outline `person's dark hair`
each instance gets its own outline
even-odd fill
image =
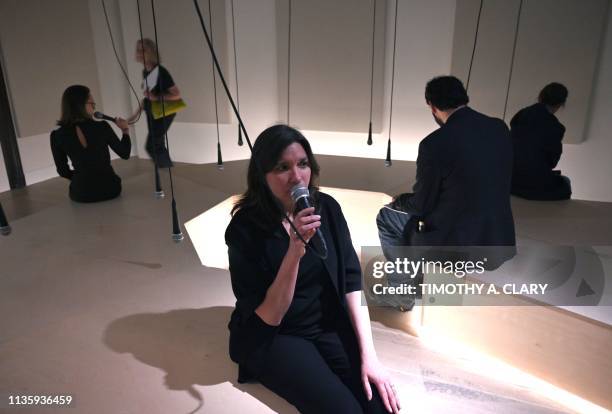
[[[265,175],[275,168],[284,150],[293,143],[298,143],[303,147],[307,155],[311,171],[311,177],[309,188],[311,196],[316,200],[317,186],[320,169],[307,139],[297,130],[289,126],[281,124],[267,128],[257,138],[254,144],[247,174],[247,190],[233,206],[231,214],[233,215],[237,212],[244,209],[255,209],[257,213],[265,222],[264,227],[270,227],[279,223],[283,216],[283,211],[280,202],[272,193],[267,184]]]
[[[465,89],[461,81],[457,78],[453,76],[439,76],[430,80],[427,84],[425,90],[425,99],[428,105],[432,105],[442,111],[453,109],[466,104],[469,102],[469,98]]]
[[[538,99],[539,102],[546,105],[555,107],[556,106],[564,105],[567,99],[568,95],[568,91],[566,87],[560,83],[554,82],[547,85],[540,91]]]
[[[90,94],[90,90],[88,87],[81,85],[72,85],[67,88],[62,95],[61,108],[61,118],[56,122],[60,126],[68,126],[91,118],[86,111],[86,105]]]

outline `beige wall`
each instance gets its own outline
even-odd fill
[[[292,0],[291,19],[290,97],[290,123],[303,129],[329,131],[367,132],[369,123],[371,74],[372,28],[374,0],[312,0],[305,2]],[[374,131],[379,132],[382,127],[382,108],[385,18],[387,0],[377,0],[377,13],[375,47],[373,125]],[[278,30],[280,101],[283,105],[281,119],[286,119],[287,79],[288,1],[277,1]]]
[[[612,60],[612,7],[610,7],[607,16],[607,27],[605,36],[601,46],[601,52],[594,89],[592,108],[589,117],[586,140],[578,145],[564,145],[564,152],[559,164],[562,171],[572,179],[573,198],[612,202],[612,164],[609,159],[612,152],[612,116]]]
[[[505,119],[508,123],[513,115],[522,108],[536,102],[539,91],[548,83],[555,81],[565,84],[570,91],[566,107],[556,115],[567,129],[564,141],[568,143],[578,143],[584,140],[592,96],[594,77],[605,23],[608,0],[523,0],[514,61],[512,65],[512,53],[520,0],[486,0],[483,5],[469,88],[471,106],[492,116],[503,117],[507,90],[509,86],[508,101]],[[480,0],[458,0],[457,4],[453,51],[452,72],[466,82],[476,27]]]
[[[424,85],[431,77],[450,72],[453,48],[456,0],[400,1],[399,8],[392,141],[392,159],[415,160],[420,140],[436,128],[423,97]],[[235,0],[237,27],[238,70],[240,85],[241,112],[252,140],[267,126],[284,119],[286,94],[280,90],[287,84],[280,66],[286,60],[278,34],[285,23],[283,15],[278,13],[280,0]],[[599,76],[594,85],[592,112],[588,116],[586,140],[578,145],[565,145],[560,167],[572,180],[575,198],[612,201],[611,164],[608,159],[612,149],[610,111],[612,100],[610,84],[612,45],[609,29],[598,66]],[[374,158],[379,158],[382,169],[388,131],[393,25],[395,1],[387,0],[384,12],[385,39],[380,58],[383,69],[383,98],[379,108],[382,113],[379,133],[374,135],[374,145],[366,146],[367,115],[361,132],[342,132],[338,130],[303,130],[317,153]],[[134,97],[128,98],[127,84],[120,71],[110,46],[99,0],[88,0],[94,52],[79,68],[95,67],[101,88],[97,100],[109,114],[126,114],[135,108]],[[198,71],[209,73],[208,64],[195,59],[209,59],[202,34],[193,28],[200,40],[179,41],[185,32],[182,26],[197,25],[197,16],[187,10],[194,5],[187,0],[174,2],[186,15],[181,19],[160,15],[160,25],[166,26],[162,41],[162,54],[182,90],[197,95],[197,90],[189,91],[193,84],[204,81],[195,79]],[[55,86],[58,90],[46,99],[54,102],[37,108],[40,98],[13,96],[29,107],[47,112],[48,119],[40,122],[40,131],[25,135],[20,131],[19,147],[28,184],[56,176],[48,145],[48,133],[59,113],[59,95],[64,87],[55,85],[55,73],[40,70],[48,63],[41,59],[36,73],[43,87]],[[208,110],[207,122],[191,122],[185,112],[179,115],[169,134],[173,158],[178,161],[205,163],[216,162],[216,126],[212,112],[212,99],[206,104],[197,105],[186,95],[191,110]],[[127,63],[130,78],[138,87],[141,67],[133,59],[134,44],[138,36],[138,23],[134,1],[106,0],[114,33],[119,45],[120,58]],[[0,32],[33,30],[30,22],[39,18],[13,8],[32,9],[33,1],[0,0],[1,18],[7,20],[5,10],[20,18],[21,25],[0,26]],[[249,157],[248,146],[237,147],[237,128],[234,117],[220,127],[224,161]],[[231,90],[235,91],[229,0],[226,0],[224,16],[227,62],[224,66]],[[143,119],[133,128],[134,151],[144,158],[145,123]],[[73,16],[72,2],[63,0],[53,3],[58,15]],[[172,49],[165,42],[179,42],[186,59],[172,63]],[[0,169],[0,191],[6,190],[6,175],[3,165]],[[160,13],[166,13],[167,0],[155,0]],[[30,57],[29,48],[22,47],[16,59]],[[496,0],[485,0],[484,13],[490,15],[490,7]],[[478,66],[475,62],[472,82],[479,83]],[[19,69],[26,72],[30,69],[26,60]],[[310,76],[317,77],[319,68],[313,68]],[[610,27],[612,9],[608,11],[607,22]],[[207,14],[207,1],[200,1],[204,10]],[[489,58],[502,60],[502,56],[494,54]],[[44,39],[45,44],[58,42],[52,39]],[[83,12],[81,22],[87,20],[87,13]],[[577,59],[575,68],[580,69],[581,60]],[[478,97],[475,90],[470,93],[474,100]],[[571,94],[566,113],[573,102]],[[474,26],[476,8],[471,15]],[[181,74],[185,68],[193,74]],[[5,34],[0,40],[4,44]]]
[[[467,87],[471,106],[492,116],[502,118],[511,64],[511,57],[520,0],[490,0],[484,1],[478,31],[478,35],[469,85],[467,83],[469,69],[474,43],[480,0],[458,0],[457,4],[453,44],[451,73],[463,80]]]
[[[0,5],[0,38],[8,86],[13,106],[18,137],[28,137],[49,132],[53,127],[60,114],[61,95],[64,89],[72,84],[84,84],[90,88],[95,98],[100,104],[99,85],[89,14],[88,3],[80,0],[57,0],[51,1],[29,0],[1,0]]]
[[[122,72],[115,56],[104,16],[104,11],[101,0],[88,0],[96,61],[101,88],[97,106],[98,110],[113,116],[126,116],[132,112],[129,99],[131,93],[128,82]],[[104,0],[115,45],[121,64],[125,67],[128,58],[123,39],[118,2],[122,0]],[[138,88],[139,82],[131,80],[135,87]]]
[[[570,91],[566,107],[558,113],[559,120],[566,126],[565,143],[579,143],[584,140],[588,120],[598,58],[607,15],[608,0],[590,0],[586,1],[566,0],[524,0],[508,102],[507,122],[521,108],[535,101],[541,88],[551,81],[558,81],[565,84]]]

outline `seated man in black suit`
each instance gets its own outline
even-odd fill
[[[434,120],[441,126],[420,142],[418,154],[416,182],[412,194],[403,194],[381,210],[377,218],[382,247],[387,258],[393,260],[392,245],[417,246],[508,246],[485,249],[495,257],[488,258],[488,269],[496,268],[515,254],[515,233],[510,201],[510,189],[512,173],[512,145],[508,129],[502,120],[486,116],[468,107],[469,98],[460,80],[451,76],[441,76],[428,81],[425,92],[425,99],[432,112]]]
[[[512,194],[531,200],[562,200],[569,199],[571,195],[570,179],[561,175],[559,170],[554,170],[562,154],[562,144],[565,128],[558,120],[554,114],[565,104],[568,94],[567,88],[559,83],[550,83],[541,90],[537,103],[522,109],[511,120],[511,134],[514,147],[514,165],[512,183]]]

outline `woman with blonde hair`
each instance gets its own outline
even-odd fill
[[[163,101],[167,103],[181,99],[180,92],[169,72],[158,60],[157,46],[153,40],[145,38],[136,42],[136,61],[143,64],[143,84],[144,98],[140,107],[127,121],[133,123],[144,109],[146,115],[148,130],[146,145],[147,152],[159,168],[167,168],[173,166],[165,141],[165,135],[175,117],[175,113],[155,119],[153,112],[153,102]]]

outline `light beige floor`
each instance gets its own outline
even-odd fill
[[[202,267],[189,239],[178,245],[171,241],[170,199],[153,199],[152,167],[146,160],[115,161],[119,173],[123,176],[124,194],[117,200],[90,205],[74,204],[67,199],[67,181],[57,178],[21,190],[0,194],[0,199],[14,228],[11,237],[0,237],[0,413],[67,412],[92,414],[125,413],[215,413],[296,412],[285,402],[257,384],[241,385],[236,382],[237,368],[227,357],[227,322],[234,302],[227,271]],[[468,370],[461,362],[427,348],[419,339],[374,323],[374,336],[379,355],[396,380],[406,412],[441,413],[543,413],[572,412],[533,392]],[[245,161],[226,163],[224,172],[217,171],[214,165],[178,165],[174,170],[176,198],[182,223],[244,188]],[[362,160],[322,156],[323,185],[396,193],[406,191],[414,175],[414,163],[395,163],[392,169],[384,169],[381,160]],[[40,395],[73,394],[73,410],[7,407],[8,395]],[[603,233],[610,229],[610,205],[595,205],[592,216],[602,215],[596,227]],[[543,215],[519,202],[514,208],[527,210],[524,220],[533,220]],[[163,173],[165,191],[169,193],[167,173]],[[561,212],[571,217],[571,208]]]

